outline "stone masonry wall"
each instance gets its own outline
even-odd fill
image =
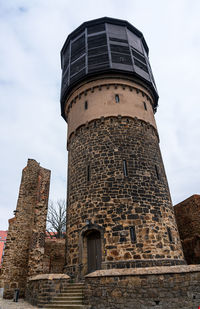
[[[32,234],[30,242],[29,250],[28,271],[28,276],[31,276],[43,273],[43,261],[45,250],[46,223],[48,207],[49,188],[50,184],[50,171],[40,167],[38,175],[38,179],[37,196],[36,203],[34,206],[34,217],[32,230]]]
[[[43,259],[43,273],[63,273],[63,269],[65,264],[65,239],[52,239],[46,238],[45,240],[45,244],[44,249],[45,251]]]
[[[32,305],[37,306],[40,308],[43,308],[45,304],[46,304],[50,303],[53,298],[58,294],[62,292],[63,289],[66,289],[69,283],[70,277],[66,275],[62,274],[57,274],[49,275],[46,274],[42,275],[37,275],[29,278],[27,285],[26,294],[26,298]]]
[[[2,269],[3,274],[2,275],[4,283],[4,298],[12,298],[15,288],[20,288],[20,296],[24,296],[27,277],[29,272],[31,272],[30,265],[35,269],[34,259],[30,258],[33,261],[29,263],[29,257],[30,243],[33,244],[33,235],[38,226],[39,233],[44,233],[46,230],[42,230],[44,224],[47,205],[50,180],[50,171],[42,168],[35,160],[29,159],[26,167],[23,169],[21,182],[17,204],[15,217],[9,221],[9,227]],[[40,242],[40,249],[44,246],[44,242]]]
[[[182,241],[183,250],[185,258],[187,262],[187,264],[200,264],[200,236],[193,236],[195,237],[188,238]]]
[[[117,270],[97,271],[85,277],[85,304],[91,305],[91,309],[158,309],[191,309],[198,309],[200,305],[200,267],[180,266],[172,266],[168,267],[162,267],[124,270],[122,269]]]
[[[71,137],[68,144],[69,150],[68,191],[67,252],[67,273],[77,273],[82,266],[83,272],[87,273],[87,266],[84,258],[84,236],[82,232],[87,226],[86,220],[90,222],[92,230],[96,227],[102,230],[102,268],[142,267],[157,265],[172,265],[184,262],[183,254],[170,197],[167,181],[160,152],[157,131],[149,124],[136,118],[118,116],[94,120],[78,129]],[[135,228],[136,239],[131,239],[130,230],[131,226]],[[123,161],[126,161],[126,173],[125,175]]]
[[[196,236],[196,235],[200,235],[200,195],[195,194],[178,204],[174,206],[174,208],[177,224],[179,228],[179,231],[181,239],[184,239]]]
[[[174,206],[175,214],[179,232],[183,247],[185,257],[188,264],[200,264],[200,195],[194,195]]]

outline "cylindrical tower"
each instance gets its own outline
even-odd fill
[[[84,23],[69,35],[61,52],[62,68],[63,74],[62,78],[61,105],[62,115],[68,124],[68,133],[67,142],[69,154],[68,159],[68,195],[67,218],[66,271],[69,275],[79,278],[97,269],[141,267],[185,264],[184,259],[171,201],[168,185],[159,147],[159,139],[154,116],[157,106],[158,96],[148,57],[148,47],[141,32],[126,21],[106,17]]]

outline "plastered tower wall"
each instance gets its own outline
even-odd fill
[[[75,30],[68,38],[62,51],[62,57],[63,79],[61,97],[62,114],[68,124],[68,199],[66,259],[66,273],[79,278],[97,269],[141,267],[185,264],[184,258],[171,202],[170,194],[159,147],[159,139],[154,116],[156,110],[158,97],[148,58],[148,48],[141,33],[137,32],[127,22],[106,18],[85,23]],[[79,60],[76,60],[79,49],[75,51],[74,47],[80,42],[81,33],[85,33],[86,41],[85,55],[81,50]],[[109,64],[103,63],[103,51],[108,53]],[[77,62],[87,63],[85,68],[81,72]],[[74,75],[66,80],[66,76],[73,73]],[[139,70],[138,61],[142,64]],[[104,42],[103,35],[107,38]],[[102,55],[98,56],[101,49]]]
[[[9,227],[5,251],[2,269],[3,273],[4,287],[4,298],[12,298],[15,288],[20,288],[20,296],[24,296],[27,276],[34,273],[37,273],[41,258],[41,254],[44,249],[44,241],[46,217],[47,211],[50,177],[50,171],[41,167],[35,160],[29,159],[27,166],[23,169],[21,182],[15,216],[13,219],[9,220]]]

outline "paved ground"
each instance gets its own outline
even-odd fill
[[[19,302],[13,302],[13,300],[7,300],[0,298],[0,309],[36,309],[36,308],[38,309],[38,307],[33,306],[26,302],[22,299],[19,299]]]

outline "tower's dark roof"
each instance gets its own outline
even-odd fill
[[[83,30],[89,26],[94,26],[101,23],[109,23],[113,24],[127,27],[130,31],[134,33],[139,37],[140,37],[146,50],[147,54],[149,53],[149,49],[147,44],[144,38],[143,33],[136,28],[131,24],[125,20],[118,19],[107,17],[103,17],[101,18],[96,19],[88,21],[87,21],[83,23],[72,32],[69,34],[65,42],[61,51],[61,56],[65,49],[65,48],[71,39],[78,36]]]
[[[115,73],[139,80],[150,89],[154,98],[154,110],[157,106],[158,96],[156,87],[150,65],[148,55],[149,50],[142,33],[127,21],[106,17],[101,18],[85,22],[73,31],[67,38],[61,51],[62,82],[61,95],[61,112],[63,117],[65,118],[64,111],[66,98],[74,87],[84,80],[93,76],[97,76]]]

